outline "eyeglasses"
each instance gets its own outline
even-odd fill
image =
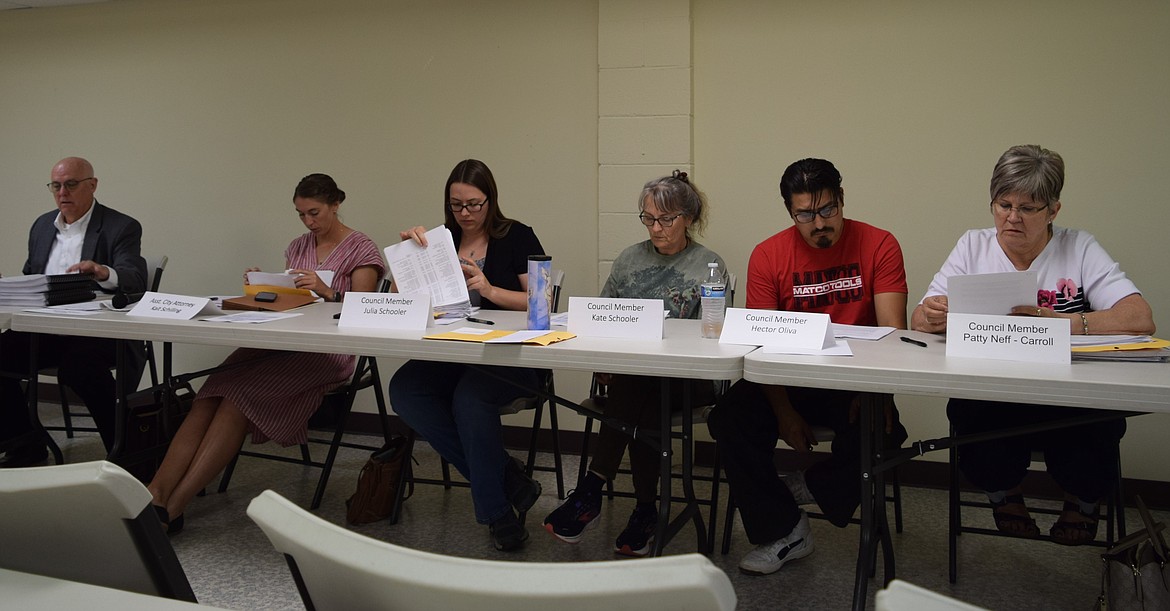
[[[990,206],[995,215],[1001,217],[1008,217],[1014,209],[1021,217],[1028,217],[1033,216],[1045,209],[1049,207],[1048,202],[1041,206],[1030,205],[1014,206],[1006,202],[991,202]]]
[[[53,181],[46,184],[47,187],[50,191],[55,193],[59,191],[64,187],[67,192],[71,192],[79,186],[83,182],[95,179],[93,177],[76,180],[69,180],[62,182]]]
[[[805,224],[813,222],[818,215],[822,218],[828,219],[836,215],[839,210],[839,203],[835,201],[818,209],[798,212],[791,215],[794,220],[798,223]]]
[[[449,203],[449,208],[453,214],[458,214],[465,210],[468,210],[473,213],[478,212],[486,205],[487,200],[481,201],[471,201],[464,203],[453,202]]]
[[[638,217],[642,224],[647,227],[652,227],[656,222],[663,228],[669,228],[674,224],[675,220],[684,215],[682,213],[668,216],[654,217],[641,212]]]

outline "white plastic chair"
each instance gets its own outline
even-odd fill
[[[13,570],[197,603],[194,593],[151,505],[151,495],[141,483],[120,467],[105,461],[53,466],[0,470],[0,567]]]
[[[305,511],[269,489],[251,501],[247,513],[260,526],[277,550],[285,555],[306,607],[320,611],[357,609],[424,611],[428,610],[475,609],[479,611],[517,611],[625,609],[680,611],[734,609],[737,600],[729,578],[703,555],[693,554],[636,560],[577,563],[532,563],[459,558],[419,551],[372,539],[331,524]]]

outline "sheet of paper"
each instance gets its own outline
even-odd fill
[[[835,338],[844,338],[866,340],[878,340],[893,332],[895,327],[875,327],[832,323],[832,327]]]
[[[109,304],[110,300],[106,299],[99,301],[97,300],[77,303],[52,306],[45,308],[49,310],[64,311],[100,312],[105,304]]]
[[[523,343],[550,333],[548,330],[519,330],[502,337],[494,338],[485,341],[485,343]]]
[[[295,282],[297,275],[290,272],[292,270],[287,270],[281,273],[261,272],[247,272],[248,283],[252,285],[260,285],[277,286],[289,288],[296,288]],[[316,270],[318,277],[327,285],[331,285],[335,275],[335,272],[331,270]]]
[[[568,324],[569,312],[562,312],[550,316],[550,326],[567,326]]]
[[[89,316],[96,315],[101,313],[100,307],[97,309],[74,309],[64,308],[59,306],[28,309],[24,311],[30,312],[69,316]]]
[[[805,355],[828,356],[854,356],[847,341],[843,340],[837,340],[834,345],[818,350],[793,347],[775,346],[765,346],[760,349],[761,352],[767,354],[784,354]]]
[[[280,312],[241,311],[233,314],[212,316],[200,319],[201,321],[212,322],[256,324],[264,323],[303,315],[300,313]]]
[[[1154,339],[1150,336],[1146,335],[1078,335],[1070,337],[1070,343],[1072,347],[1097,346],[1106,346],[1150,342]]]
[[[949,312],[964,314],[1008,315],[1013,307],[1020,305],[1032,305],[1037,303],[1038,277],[1034,271],[952,276],[947,280],[948,302]]]
[[[469,295],[451,233],[446,227],[440,226],[425,233],[428,246],[424,248],[410,240],[386,247],[384,250],[397,290],[401,292],[431,292],[433,305],[437,311],[448,305],[469,305]]]

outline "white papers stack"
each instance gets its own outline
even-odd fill
[[[1086,361],[1163,362],[1170,362],[1170,350],[1165,346],[1166,342],[1149,336],[1121,335],[1107,335],[1091,336],[1071,336],[1070,341],[1073,349],[1072,356],[1073,360]]]
[[[36,274],[0,278],[0,305],[24,307],[40,307],[89,301],[95,298],[92,278],[86,275],[76,274],[60,274],[52,275]]]
[[[464,275],[458,257],[451,232],[444,226],[440,226],[425,233],[428,245],[424,248],[409,240],[385,248],[384,252],[398,292],[403,293],[419,292],[430,293],[433,310],[440,318],[465,318],[471,314],[471,305]]]

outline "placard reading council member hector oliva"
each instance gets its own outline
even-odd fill
[[[419,330],[425,329],[432,316],[429,293],[396,293],[350,292],[345,294],[340,319],[338,323],[339,328]]]
[[[638,339],[661,339],[663,334],[664,304],[661,299],[627,299],[584,297],[570,297],[569,302],[568,331],[582,337],[600,337]]]
[[[951,357],[963,357],[1067,364],[1071,363],[1070,330],[1069,320],[1064,318],[1046,318],[966,314],[948,313],[946,356]]]
[[[720,337],[719,343],[766,346],[779,346],[818,350],[831,346],[836,342],[832,334],[830,318],[827,314],[735,308],[727,308],[723,331]]]

